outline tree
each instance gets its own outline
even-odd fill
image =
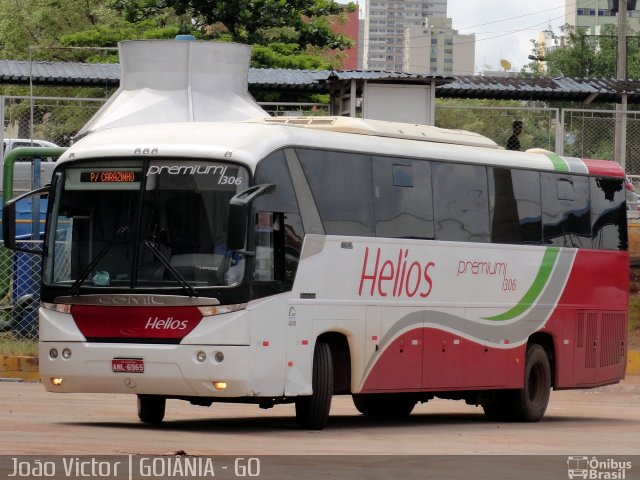
[[[356,3],[340,4],[333,0],[242,0],[230,1],[208,0],[113,0],[114,7],[124,12],[127,19],[132,22],[137,22],[150,17],[167,8],[171,8],[179,15],[186,15],[193,20],[193,24],[200,32],[210,32],[218,26],[224,27],[233,41],[255,45],[267,45],[273,42],[298,44],[303,49],[310,46],[341,50],[353,46],[352,40],[333,32],[330,26],[329,17],[355,11],[357,7]]]
[[[178,34],[193,34],[198,38],[240,42],[254,45],[253,67],[315,68],[324,69],[339,65],[340,51],[352,45],[352,40],[331,31],[329,16],[355,10],[355,4],[341,5],[332,0],[261,0],[232,2],[160,0],[36,0],[26,1],[0,0],[0,58],[92,62],[117,62],[116,52],[105,52],[94,47],[115,47],[120,40],[173,38]],[[86,47],[82,49],[71,49],[67,47]]]
[[[533,42],[533,52],[536,57],[543,57],[546,64],[546,72],[541,70],[537,61],[531,63],[523,69],[523,73],[536,76],[598,78],[616,78],[617,27],[613,25],[604,25],[600,35],[587,35],[583,29],[579,29],[566,23],[561,29],[562,34],[560,38],[553,36],[560,41],[560,46],[549,49],[537,42]],[[628,35],[627,69],[629,78],[637,78],[640,74],[640,34]]]

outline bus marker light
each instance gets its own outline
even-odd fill
[[[62,351],[62,357],[65,359],[69,359],[72,355],[72,353],[70,349],[66,348]]]
[[[289,367],[291,367],[295,364],[294,363],[293,361],[289,361],[288,364]]]
[[[71,313],[71,305],[69,304],[59,304],[43,302],[41,305],[43,308],[49,310],[67,314]]]
[[[54,377],[50,378],[50,380],[53,386],[58,386],[62,385],[63,381],[63,378],[57,377]]]
[[[218,390],[223,390],[227,389],[227,383],[225,382],[213,382],[213,386]]]
[[[263,347],[268,347],[269,345],[269,341],[263,341],[262,344]]]

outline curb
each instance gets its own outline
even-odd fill
[[[38,357],[22,356],[4,356],[0,355],[0,379],[10,379],[28,381],[40,381],[39,368],[39,361]]]
[[[40,381],[40,377],[38,369],[39,365],[39,361],[38,357],[19,356],[4,356],[0,355],[0,380],[7,379],[27,381],[32,382],[36,382]],[[629,350],[627,353],[627,362],[626,375],[640,375],[640,350]]]
[[[626,374],[629,375],[640,375],[640,350],[629,350],[628,353],[627,367]]]

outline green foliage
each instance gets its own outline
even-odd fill
[[[537,56],[544,56],[547,68],[546,73],[542,71],[538,62],[532,62],[523,69],[523,73],[536,76],[598,78],[616,78],[617,29],[616,25],[604,25],[600,36],[586,35],[584,31],[566,23],[561,29],[562,35],[562,45],[550,51],[545,52],[545,46],[533,41],[533,53]],[[640,34],[628,34],[627,47],[627,70],[629,78],[640,78]]]
[[[457,99],[438,99],[436,107],[436,126],[443,128],[458,129],[479,133],[493,140],[500,146],[505,146],[508,139],[512,133],[512,125],[514,120],[522,120],[524,124],[523,132],[520,137],[521,149],[540,148],[555,150],[555,131],[552,123],[555,118],[546,113],[535,110],[526,110],[522,108],[536,106],[517,101],[509,101]],[[485,107],[505,107],[505,110],[493,109],[488,109]]]
[[[331,68],[331,62],[319,55],[313,55],[301,50],[299,46],[295,44],[273,43],[268,46],[258,45],[253,45],[252,52],[251,66],[255,68],[276,68],[299,69],[317,69],[322,70]]]
[[[207,0],[36,0],[26,1],[0,0],[0,58],[92,62],[117,62],[115,51],[106,51],[104,47],[115,47],[119,41],[129,39],[168,39],[180,34],[193,34],[197,38],[240,42],[255,45],[253,65],[289,68],[328,68],[338,64],[339,56],[334,52],[353,46],[352,40],[332,32],[329,17],[356,10],[356,4],[343,5],[331,0],[258,0],[226,2]]]
[[[340,4],[333,0],[242,0],[230,1],[208,0],[114,0],[113,5],[122,10],[129,21],[136,21],[153,16],[167,8],[171,8],[178,15],[185,15],[192,19],[194,24],[202,33],[209,31],[209,27],[221,23],[230,34],[233,41],[257,45],[265,45],[272,41],[287,43],[292,43],[291,33],[295,34],[295,42],[302,48],[309,46],[324,47],[341,50],[352,46],[353,42],[342,35],[334,33],[331,29],[327,17],[355,11],[357,7],[356,3]],[[286,37],[273,38],[273,30],[287,33]]]

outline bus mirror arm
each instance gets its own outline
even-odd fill
[[[228,232],[227,246],[229,250],[236,251],[251,256],[254,252],[249,252],[244,249],[246,241],[248,218],[251,203],[258,197],[263,194],[271,191],[276,188],[274,184],[259,184],[251,187],[235,195],[230,201]]]
[[[43,194],[48,193],[50,185],[45,186],[40,188],[26,193],[10,200],[5,203],[3,207],[2,222],[2,230],[4,246],[10,250],[37,254],[41,254],[43,253],[30,249],[22,248],[17,246],[16,235],[16,204],[20,201],[31,196],[38,197]]]

